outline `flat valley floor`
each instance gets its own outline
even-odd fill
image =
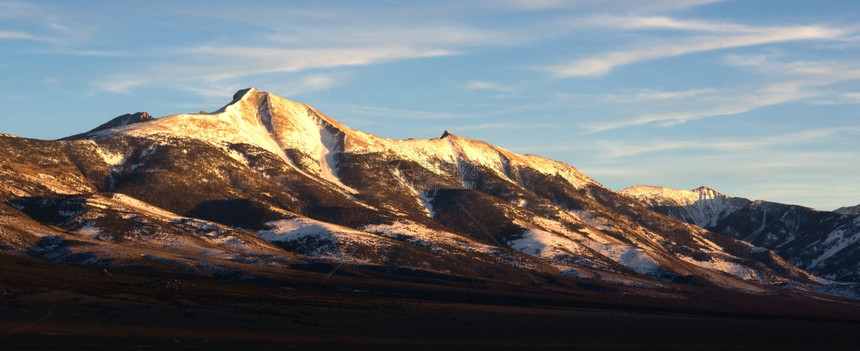
[[[281,281],[247,282],[212,278],[160,276],[152,272],[133,274],[83,267],[57,265],[3,255],[0,264],[0,350],[279,350],[308,349],[319,350],[502,349],[685,350],[847,350],[860,348],[860,317],[858,304],[791,300],[730,293],[713,297],[702,291],[700,299],[686,300],[634,297],[605,291],[564,287],[569,293],[546,293],[550,288],[525,284],[505,288],[420,279],[381,280],[360,269],[345,268],[330,276],[322,269],[297,270]]]

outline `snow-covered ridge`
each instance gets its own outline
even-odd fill
[[[637,185],[618,191],[619,194],[635,199],[649,207],[676,207],[672,216],[705,228],[715,226],[718,221],[750,203],[747,199],[730,197],[710,188],[704,186],[690,190],[678,189],[656,186]]]
[[[857,206],[846,207],[842,207],[838,209],[837,208],[834,212],[841,214],[848,215],[860,215],[860,205],[855,205]]]
[[[254,88],[236,92],[232,102],[213,113],[181,114],[112,128],[90,134],[91,139],[108,134],[122,134],[140,136],[184,137],[200,140],[225,149],[231,144],[250,144],[271,152],[299,170],[315,175],[349,192],[354,190],[340,182],[338,175],[338,153],[369,154],[379,153],[397,159],[414,161],[432,172],[441,173],[452,168],[463,169],[463,165],[483,167],[512,182],[516,182],[516,176],[511,173],[519,168],[528,168],[552,176],[559,175],[576,187],[597,183],[572,166],[533,155],[520,155],[484,142],[461,137],[446,132],[441,138],[400,140],[384,138],[347,127],[307,105],[289,100]],[[284,151],[297,151],[305,157],[296,158],[295,154]]]
[[[310,173],[348,190],[337,178],[333,155],[341,150],[338,146],[338,137],[346,128],[335,121],[329,119],[306,105],[294,102],[252,88],[241,91],[234,96],[234,101],[214,113],[183,114],[167,116],[149,121],[120,126],[91,134],[90,138],[97,138],[103,135],[118,134],[147,137],[172,137],[189,138],[203,141],[228,151],[231,144],[247,144],[259,147],[270,152],[301,171]],[[289,157],[285,150],[296,150],[315,162],[306,162]]]
[[[727,198],[729,197],[713,189],[703,186],[692,190],[680,189],[676,189],[659,186],[637,185],[617,191],[619,194],[634,198],[644,203],[649,206],[682,206],[691,205],[703,200],[711,200],[719,198]]]

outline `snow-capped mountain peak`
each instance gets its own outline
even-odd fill
[[[636,199],[649,207],[672,207],[683,213],[672,214],[689,222],[707,228],[716,225],[717,221],[749,203],[749,200],[741,198],[734,198],[723,194],[711,188],[704,186],[691,190],[667,188],[658,186],[637,185],[619,191],[619,194]]]
[[[244,112],[249,115],[256,117],[270,129],[280,129],[289,126],[297,127],[301,126],[311,130],[308,125],[315,125],[336,129],[342,132],[350,132],[354,131],[339,122],[321,113],[309,105],[297,102],[251,87],[241,90],[234,94],[233,101],[215,113],[233,112]],[[284,133],[276,133],[282,136]],[[254,111],[256,113],[246,113]]]
[[[439,175],[454,169],[464,172],[475,172],[477,167],[489,170],[512,183],[521,183],[516,170],[528,168],[550,175],[559,175],[576,187],[596,183],[574,167],[533,155],[520,155],[487,143],[458,136],[446,130],[440,138],[398,140],[385,138],[349,128],[311,107],[255,88],[239,90],[231,102],[213,113],[183,114],[168,116],[146,123],[120,126],[88,134],[90,138],[119,134],[146,138],[179,137],[201,140],[230,152],[232,145],[246,144],[258,147],[276,155],[301,172],[320,177],[349,192],[354,190],[340,182],[338,174],[338,160],[340,154],[373,155],[412,161]]]
[[[92,139],[118,134],[146,138],[188,138],[202,141],[228,151],[235,145],[251,145],[270,152],[301,172],[318,176],[342,188],[350,190],[337,179],[336,155],[344,150],[345,138],[349,134],[360,138],[363,133],[355,132],[307,105],[289,100],[254,88],[237,91],[230,103],[212,113],[180,114],[163,117],[146,123],[124,124],[89,133],[84,135]]]
[[[715,190],[705,186],[690,190],[682,189],[676,189],[659,186],[637,185],[618,191],[623,195],[634,198],[650,206],[665,205],[674,205],[678,206],[691,205],[702,200],[712,200],[718,198],[727,198],[727,196]]]
[[[740,198],[732,198],[705,187],[689,191],[657,187],[637,186],[622,190],[618,193],[637,199],[655,211],[761,247],[771,249],[799,267],[826,279],[858,281],[860,270],[857,266],[860,240],[860,206],[840,208],[832,212],[819,210],[797,205],[784,204],[762,200],[751,201]]]

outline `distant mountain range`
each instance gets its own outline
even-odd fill
[[[842,207],[835,210],[834,212],[847,215],[856,215],[860,214],[860,205],[855,205],[857,206],[846,207]]]
[[[845,281],[860,282],[860,206],[841,208],[833,212],[817,210],[805,207],[758,200],[754,201],[742,198],[730,197],[706,187],[689,190],[682,190],[651,186],[636,186],[618,191],[623,195],[636,199],[656,211],[701,227],[772,250],[795,265],[816,275],[830,279]]]
[[[855,215],[820,212],[800,207],[726,197],[705,187],[689,192],[640,187],[615,193],[570,165],[533,155],[519,155],[493,145],[444,132],[439,138],[394,140],[351,129],[311,107],[251,88],[237,92],[230,103],[214,113],[182,114],[153,119],[145,112],[120,116],[88,132],[53,142],[0,135],[0,251],[53,262],[100,267],[138,267],[167,272],[238,279],[281,276],[298,266],[318,264],[357,267],[409,275],[443,277],[452,281],[524,283],[556,289],[566,283],[575,291],[594,289],[646,296],[680,296],[703,289],[742,291],[749,294],[857,297],[857,266],[860,219]]]

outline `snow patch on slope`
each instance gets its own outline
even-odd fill
[[[404,240],[409,243],[418,246],[431,248],[437,251],[446,252],[451,252],[450,248],[454,248],[468,252],[493,253],[496,249],[488,245],[482,244],[462,236],[443,231],[431,229],[423,225],[407,220],[401,220],[390,224],[373,224],[362,227],[361,230],[366,232],[373,233],[400,240]]]
[[[87,237],[95,239],[104,240],[108,240],[112,239],[109,236],[105,235],[101,228],[99,228],[91,224],[89,224],[82,227],[76,231],[76,234]]]
[[[419,199],[421,204],[424,208],[429,217],[431,218],[435,217],[436,214],[433,208],[432,203],[433,198],[435,197],[433,193],[425,192],[419,193]]]
[[[650,257],[646,253],[640,249],[626,245],[608,243],[586,242],[584,244],[601,254],[626,267],[631,269],[636,272],[643,275],[655,274],[662,271],[661,266]]]
[[[272,242],[284,242],[307,236],[336,236],[337,233],[354,234],[359,234],[359,231],[349,228],[305,218],[294,218],[270,222],[266,224],[270,226],[270,229],[260,231],[256,234],[263,239]]]
[[[118,203],[142,213],[146,213],[169,220],[175,220],[184,218],[174,213],[155,206],[124,194],[119,193],[115,193],[111,195],[110,199]]]
[[[808,267],[816,267],[824,261],[834,256],[841,251],[858,242],[860,242],[860,231],[852,232],[844,228],[840,228],[828,234],[827,238],[820,244],[825,247],[829,246],[829,248],[811,262]],[[855,228],[860,226],[860,215],[854,221]]]
[[[100,155],[105,163],[110,166],[115,167],[121,166],[124,162],[127,157],[123,155],[118,153],[114,153],[108,150],[105,150],[101,148],[96,148],[97,153]]]
[[[339,148],[337,137],[322,125],[318,125],[319,129],[321,144],[319,151],[320,174],[322,178],[332,183],[337,185],[350,193],[354,194],[358,193],[358,191],[344,184],[337,175],[338,165],[336,156]]]
[[[527,229],[520,239],[514,240],[509,243],[511,247],[524,253],[540,257],[550,256],[550,258],[554,257],[553,251],[560,249],[565,249],[570,252],[576,252],[578,248],[572,241],[562,238],[557,235],[550,232],[538,229]]]
[[[226,150],[226,154],[233,159],[246,166],[246,167],[250,167],[250,162],[246,155],[234,149],[230,148]]]
[[[755,281],[761,281],[762,277],[755,271],[746,266],[732,262],[716,257],[711,257],[706,261],[700,261],[688,256],[678,255],[681,259],[687,262],[703,268],[728,273],[744,280]]]
[[[598,242],[581,236],[575,240],[559,234],[539,229],[530,228],[524,231],[522,238],[514,240],[509,243],[512,248],[527,254],[552,260],[571,261],[563,258],[579,257],[579,261],[589,256],[589,250],[605,257],[642,275],[650,275],[662,272],[661,266],[643,251],[627,245],[604,242]]]
[[[612,229],[611,224],[604,219],[600,218],[593,214],[585,211],[578,211],[568,210],[567,213],[571,214],[575,218],[580,221],[585,223],[594,228],[598,230],[605,231],[611,231]]]
[[[306,218],[296,217],[296,218],[280,220],[267,223],[270,229],[258,231],[257,235],[262,239],[270,242],[293,246],[291,249],[311,257],[354,263],[366,264],[373,263],[380,258],[372,253],[368,255],[367,250],[374,251],[391,246],[392,243],[385,238],[365,232],[333,224]]]

